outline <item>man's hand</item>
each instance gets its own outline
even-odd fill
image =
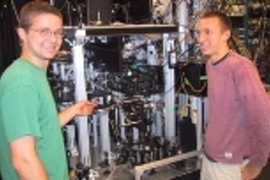
[[[262,171],[262,167],[259,167],[252,165],[250,163],[248,164],[241,169],[242,179],[243,180],[254,180],[260,173]]]
[[[96,103],[90,102],[86,100],[82,101],[80,101],[73,105],[60,112],[59,115],[60,125],[63,126],[69,122],[70,120],[76,116],[87,116],[91,114],[92,114],[94,109],[97,105]]]
[[[73,106],[74,112],[75,110],[75,115],[78,116],[86,116],[92,114],[94,109],[97,105],[97,104],[92,102],[86,101],[80,101],[78,102],[74,105]]]

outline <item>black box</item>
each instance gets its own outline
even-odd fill
[[[112,19],[112,1],[110,0],[87,0],[87,24],[95,24],[96,21],[98,21],[98,15],[100,19],[99,20],[103,22],[102,23],[101,25],[107,25],[111,23]]]

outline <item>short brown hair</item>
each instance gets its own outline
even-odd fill
[[[210,18],[214,17],[218,18],[220,22],[223,29],[224,30],[229,30],[232,34],[232,24],[230,19],[225,13],[218,11],[208,11],[210,12],[205,12],[207,13],[203,14],[201,18],[203,19],[204,18]]]
[[[62,15],[58,9],[52,6],[47,2],[43,1],[33,1],[29,3],[28,3],[21,8],[20,15],[19,26],[20,28],[29,29],[32,25],[32,19],[41,14],[52,14],[57,16],[62,19],[63,19]]]

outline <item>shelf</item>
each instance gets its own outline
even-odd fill
[[[86,26],[81,28],[75,27],[64,27],[65,33],[66,33],[66,37],[74,37],[77,30],[86,30],[86,35],[88,36],[92,36],[111,35],[121,35],[140,34],[156,34],[169,33],[178,32],[178,26],[176,25],[162,25],[148,24],[146,25],[125,25],[105,26]]]

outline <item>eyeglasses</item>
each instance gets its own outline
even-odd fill
[[[30,28],[29,30],[31,30],[35,32],[38,32],[40,36],[45,37],[46,37],[52,34],[56,37],[58,38],[62,38],[64,35],[64,34],[63,30],[59,30],[55,31],[54,32],[49,29],[46,28],[42,29],[34,29]]]

